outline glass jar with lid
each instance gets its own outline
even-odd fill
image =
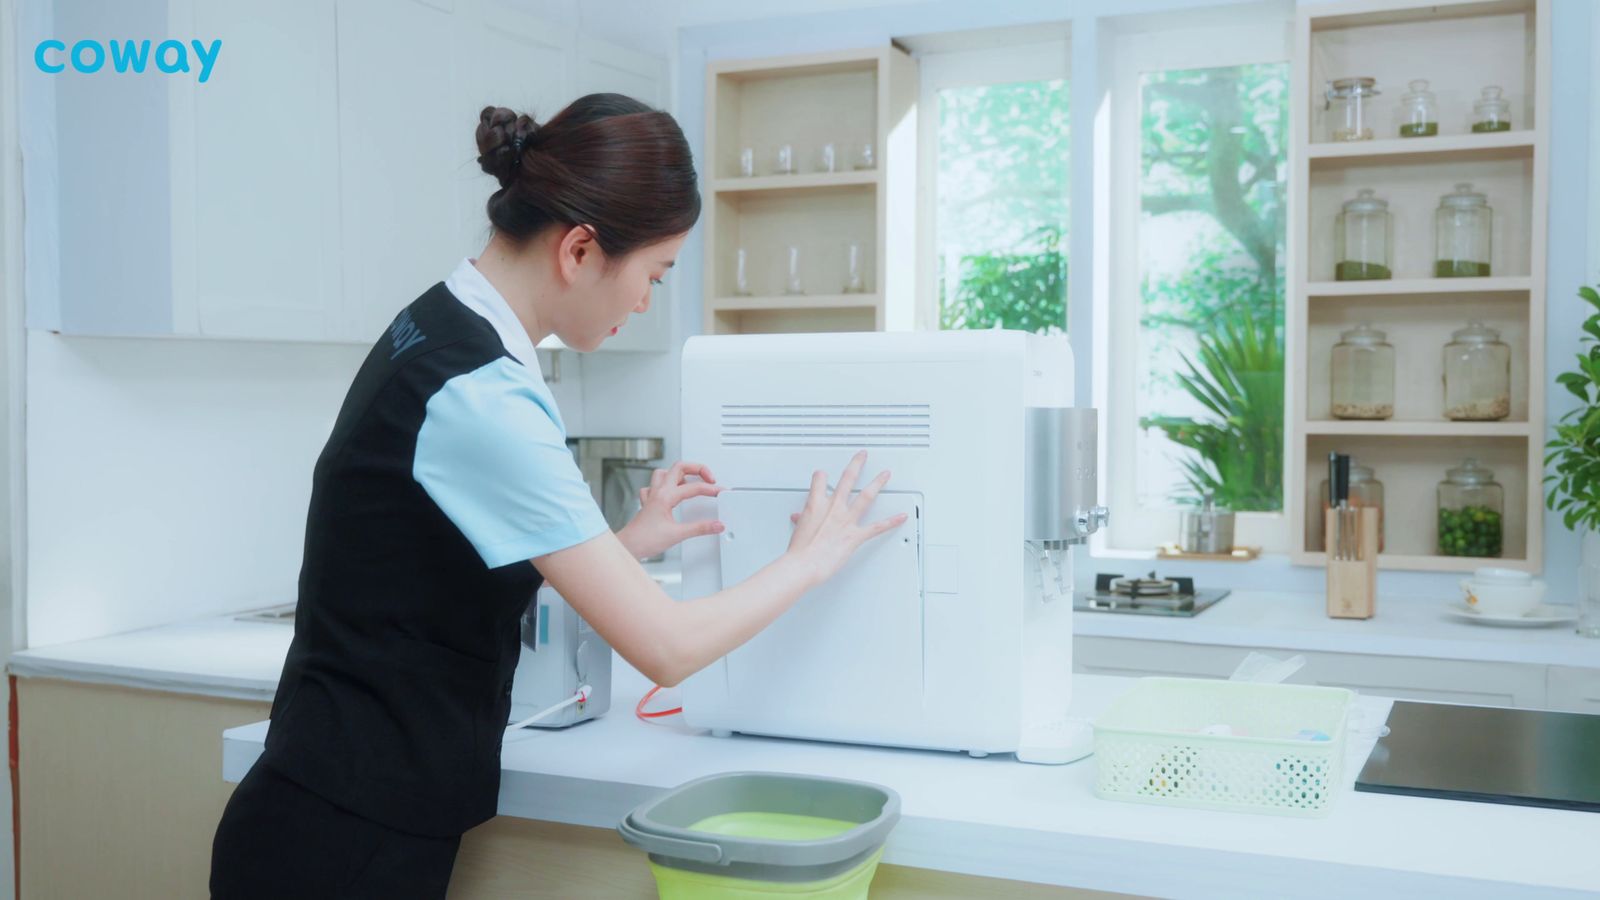
[[[1399,137],[1404,138],[1435,136],[1439,132],[1436,95],[1428,90],[1429,84],[1427,80],[1419,79],[1408,82],[1409,92],[1401,96],[1401,123],[1399,127]]]
[[[1497,420],[1506,418],[1510,412],[1510,348],[1500,340],[1499,332],[1474,320],[1463,328],[1453,332],[1451,341],[1443,348],[1444,416],[1452,420]]]
[[[1378,551],[1384,552],[1384,485],[1375,476],[1374,470],[1370,467],[1356,464],[1352,461],[1349,478],[1348,502],[1353,508],[1372,507],[1377,509],[1378,529]],[[1323,531],[1326,519],[1326,512],[1330,508],[1328,479],[1323,478],[1318,493],[1321,505],[1321,514],[1317,515],[1313,524],[1313,537],[1309,547],[1313,550],[1325,550]]]
[[[1325,108],[1328,114],[1329,139],[1336,142],[1372,140],[1373,100],[1379,93],[1375,85],[1375,79],[1370,77],[1349,77],[1330,81],[1327,86]]]
[[[1344,203],[1335,223],[1335,279],[1339,281],[1387,279],[1391,277],[1390,253],[1391,243],[1391,218],[1386,201],[1377,197],[1372,189],[1360,189],[1356,197]]]
[[[1332,348],[1330,377],[1332,414],[1339,419],[1387,419],[1393,416],[1395,385],[1395,354],[1384,333],[1364,323],[1341,334],[1339,342]]]
[[[1435,276],[1440,277],[1480,277],[1490,275],[1491,234],[1493,213],[1483,193],[1473,191],[1471,183],[1457,183],[1453,192],[1443,195],[1435,217],[1436,239],[1436,259]]]
[[[1448,469],[1445,480],[1439,483],[1437,490],[1437,507],[1438,515],[1437,542],[1440,554],[1452,556],[1497,557],[1502,555],[1503,533],[1503,488],[1494,479],[1493,472],[1469,457],[1460,467]]]
[[[1502,132],[1511,130],[1510,102],[1502,97],[1502,89],[1497,86],[1487,86],[1482,89],[1481,96],[1474,104],[1474,115],[1472,132],[1477,133]]]

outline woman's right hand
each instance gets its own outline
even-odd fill
[[[795,528],[787,552],[809,570],[813,587],[833,576],[863,543],[902,525],[908,517],[903,513],[866,525],[860,523],[861,516],[870,508],[890,476],[889,470],[882,471],[852,499],[851,495],[867,457],[864,449],[855,455],[845,469],[835,489],[830,493],[827,486],[826,473],[820,470],[814,472],[807,501],[802,511],[790,516]]]

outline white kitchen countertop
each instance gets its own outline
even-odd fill
[[[1074,635],[1286,650],[1303,650],[1600,668],[1600,640],[1580,638],[1567,626],[1526,629],[1499,628],[1460,622],[1444,615],[1440,601],[1379,598],[1377,617],[1368,621],[1327,619],[1321,595],[1238,590],[1193,619],[1087,612],[1074,614]],[[20,651],[11,657],[10,672],[24,677],[47,677],[203,695],[271,701],[293,631],[288,624],[237,621],[232,615],[87,640]],[[677,593],[679,577],[669,561],[646,566],[671,593]]]
[[[890,786],[902,795],[903,818],[889,839],[884,860],[897,865],[1148,895],[1199,897],[1347,897],[1352,896],[1575,897],[1600,889],[1600,814],[1395,796],[1345,791],[1327,818],[1311,819],[1184,809],[1099,800],[1093,795],[1094,759],[1063,767],[1025,765],[1003,756],[975,760],[962,755],[746,737],[716,738],[679,724],[645,724],[630,712],[649,685],[641,675],[617,660],[611,711],[603,718],[563,731],[538,731],[505,746],[499,811],[505,815],[611,829],[632,807],[665,789],[708,774],[739,770],[784,771],[860,779]],[[224,778],[237,782],[260,753],[267,722],[227,730],[224,737]],[[1077,676],[1072,713],[1092,717],[1134,682],[1130,679]],[[1345,780],[1351,785],[1375,738],[1372,731],[1349,746]],[[1365,696],[1357,700],[1365,722],[1382,721],[1390,701]],[[658,702],[673,703],[670,690]]]
[[[1461,621],[1446,615],[1443,601],[1417,598],[1378,597],[1375,616],[1371,620],[1331,619],[1326,614],[1323,594],[1235,591],[1191,619],[1098,612],[1077,612],[1074,616],[1074,635],[1261,648],[1600,668],[1600,640],[1577,636],[1571,624],[1528,628],[1499,627]]]
[[[171,692],[270,702],[273,698],[293,634],[290,624],[239,621],[230,616],[175,624],[100,638],[20,651],[11,657],[8,670],[16,676],[49,678]]]
[[[104,637],[14,652],[7,668],[14,675],[106,684],[144,689],[271,702],[294,631],[288,622],[242,621],[237,614],[168,625]],[[674,596],[681,581],[675,560],[644,564],[645,569]]]

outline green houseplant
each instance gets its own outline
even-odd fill
[[[1182,460],[1187,486],[1196,500],[1210,493],[1218,505],[1234,510],[1271,511],[1282,508],[1280,478],[1283,459],[1284,377],[1282,351],[1273,325],[1245,312],[1221,315],[1211,331],[1201,336],[1195,357],[1184,356],[1178,383],[1210,414],[1203,418],[1156,416],[1142,418],[1141,427],[1159,429],[1175,443],[1192,451],[1195,456]]]
[[[1582,548],[1580,576],[1580,633],[1600,638],[1600,292],[1585,285],[1577,293],[1595,309],[1583,323],[1576,370],[1561,373],[1556,380],[1579,400],[1579,405],[1557,420],[1554,438],[1547,443],[1546,468],[1547,508],[1559,512],[1566,528],[1579,531]]]

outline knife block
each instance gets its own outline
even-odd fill
[[[1344,511],[1352,525],[1353,539],[1341,555],[1339,519],[1340,510],[1331,508],[1325,512],[1325,545],[1327,549],[1326,578],[1326,609],[1328,617],[1368,619],[1374,615],[1375,607],[1378,525],[1378,510],[1373,507],[1354,507]],[[1342,555],[1355,557],[1351,559],[1340,559]]]

